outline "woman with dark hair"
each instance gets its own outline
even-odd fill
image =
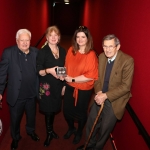
[[[45,120],[47,135],[46,139],[44,143],[44,146],[48,146],[53,138],[58,139],[58,135],[54,132],[53,128],[53,124],[55,115],[55,112],[59,111],[61,107],[61,103],[62,101],[61,94],[63,85],[63,81],[59,80],[55,70],[58,66],[60,67],[64,67],[66,53],[65,49],[64,49],[60,46],[58,44],[60,40],[60,33],[59,29],[55,26],[50,26],[46,31],[46,35],[47,43],[39,52],[37,58],[37,70],[39,74],[40,78],[39,77],[40,82],[39,95],[39,103],[40,111],[42,111],[43,112],[45,116]]]
[[[82,131],[84,127],[87,120],[87,114],[88,104],[91,97],[94,82],[98,77],[98,60],[94,50],[93,49],[93,43],[91,35],[87,27],[83,26],[80,26],[75,32],[73,38],[73,42],[72,47],[69,48],[66,58],[65,66],[67,71],[67,76],[65,77],[66,83],[66,84],[63,89],[64,95],[64,100],[63,111],[65,119],[68,125],[68,130],[66,134],[64,135],[64,139],[68,139],[73,134],[75,134],[75,136],[72,143],[76,144],[80,142],[82,135]],[[78,126],[77,131],[74,125],[75,120],[76,121],[78,122]]]

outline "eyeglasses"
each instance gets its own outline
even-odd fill
[[[105,50],[109,48],[109,50],[113,50],[116,46],[103,46],[103,50],[104,48]]]

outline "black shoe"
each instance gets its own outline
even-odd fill
[[[30,133],[26,133],[35,141],[39,141],[40,140],[36,133],[35,132],[28,134]]]
[[[83,150],[84,149],[84,145],[82,145],[75,150]],[[86,147],[86,149],[84,150],[94,150],[94,148],[92,147]]]
[[[18,147],[18,140],[13,140],[11,144],[11,150],[16,150]]]
[[[46,141],[45,139],[44,145],[45,147],[49,146],[50,143],[53,138],[52,132],[50,133],[48,133],[47,136]]]
[[[59,137],[53,130],[51,133],[53,137],[53,138],[58,139]]]
[[[73,140],[73,144],[78,144],[80,142],[82,135],[83,134],[76,134]]]
[[[64,139],[69,139],[71,135],[76,133],[76,128],[72,129],[69,129],[65,135],[64,134]]]

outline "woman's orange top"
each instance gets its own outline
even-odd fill
[[[85,54],[81,54],[80,52],[77,52],[75,56],[72,52],[72,47],[70,47],[67,54],[66,59],[65,66],[67,71],[67,75],[68,75],[74,78],[78,76],[83,75],[88,78],[90,78],[94,79],[86,82],[80,83],[72,82],[66,83],[75,88],[74,93],[75,103],[75,107],[77,103],[78,93],[78,89],[83,90],[88,90],[92,89],[94,85],[94,81],[98,79],[98,59],[93,49],[89,53]]]

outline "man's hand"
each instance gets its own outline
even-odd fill
[[[2,95],[0,93],[0,108],[2,108],[2,100],[1,102],[2,98]]]
[[[98,92],[94,99],[97,104],[100,105],[105,102],[105,101],[107,98],[107,97],[106,93],[102,93],[101,91],[99,92]]]
[[[2,99],[2,95],[0,93],[0,102]]]

